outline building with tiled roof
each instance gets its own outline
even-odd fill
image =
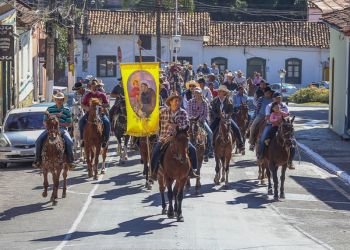
[[[350,7],[350,1],[348,0],[309,0],[309,4],[310,3],[315,7],[319,8],[322,12],[324,14],[332,12],[339,10],[342,10],[348,7]]]
[[[323,21],[336,28],[340,31],[347,35],[350,35],[350,7],[342,10],[339,10],[329,13],[323,15]]]
[[[177,55],[177,59],[181,62],[187,61],[196,67],[200,64],[207,63],[216,63],[221,71],[225,69],[235,70],[242,69],[248,77],[258,70],[269,82],[280,82],[278,71],[283,67],[287,70],[286,81],[292,83],[306,85],[313,81],[327,80],[327,75],[329,51],[329,29],[324,23],[295,22],[212,22],[209,13],[203,12],[186,13],[182,11],[179,15],[179,34],[181,38]],[[98,10],[92,10],[87,12],[85,25],[81,25],[80,33],[88,36],[85,44],[77,40],[77,52],[79,56],[76,66],[76,76],[81,77],[92,74],[103,80],[107,90],[111,90],[119,74],[117,68],[117,51],[120,46],[121,62],[139,62],[139,53],[138,40],[142,40],[142,58],[144,62],[157,60],[156,16],[154,12],[141,12]],[[165,63],[175,60],[175,53],[172,44],[172,38],[175,33],[175,12],[162,12],[161,17],[161,61]]]

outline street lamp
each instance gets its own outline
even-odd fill
[[[284,79],[286,74],[286,70],[282,68],[282,70],[281,68],[278,72],[280,77],[280,79],[281,85],[280,83],[281,87],[281,91],[282,93],[283,81]]]

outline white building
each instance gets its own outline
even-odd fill
[[[350,7],[345,9],[336,11],[323,15],[323,20],[331,27],[330,32],[330,88],[330,99],[329,122],[330,128],[340,135],[345,138],[350,138],[350,21]]]
[[[197,12],[193,13],[180,13],[179,33],[181,37],[181,48],[178,54],[178,61],[188,61],[196,67],[205,62],[209,64],[214,63],[218,64],[220,69],[243,70],[249,77],[257,70],[270,82],[280,82],[278,70],[284,67],[287,71],[286,82],[306,85],[314,81],[327,80],[328,74],[329,44],[329,29],[325,24],[314,22],[266,22],[262,23],[242,22],[212,22],[208,13]],[[107,90],[111,89],[119,76],[117,64],[117,51],[120,46],[122,53],[122,62],[137,62],[139,53],[137,42],[139,38],[143,41],[142,46],[143,61],[156,61],[156,23],[155,14],[151,12],[136,12],[99,10],[88,12],[86,21],[82,31],[87,36],[85,47],[83,40],[77,40],[76,77],[83,77],[92,74],[102,79],[107,86]],[[161,62],[173,61],[174,57],[170,42],[172,37],[175,33],[175,12],[162,13],[161,20]]]

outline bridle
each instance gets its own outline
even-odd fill
[[[289,148],[293,146],[294,129],[292,123],[291,123],[288,121],[283,121],[279,127],[278,130],[279,143],[284,147],[287,148]]]
[[[222,117],[220,120],[219,125],[218,138],[222,140],[223,144],[225,145],[229,143],[230,143],[230,138],[231,138],[230,134],[229,119]],[[223,128],[224,126],[226,131],[223,131]],[[228,133],[226,134],[226,136],[224,132]]]
[[[186,131],[186,130],[177,131],[177,133],[174,138],[175,139],[170,142],[171,152],[172,154],[174,159],[180,162],[180,164],[184,164],[189,158],[187,151],[188,151],[188,143],[183,147],[180,148],[180,146],[177,140],[179,136],[185,136],[187,139],[188,141],[188,135]],[[182,154],[181,155],[182,149],[184,153]]]
[[[203,126],[200,126],[199,123],[201,122],[194,120],[190,120],[190,128],[189,132],[190,138],[191,143],[196,147],[204,147],[206,143],[205,138],[205,132]]]

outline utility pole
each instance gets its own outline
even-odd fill
[[[49,0],[49,10],[50,12],[49,19],[46,24],[46,33],[47,37],[46,38],[46,72],[47,78],[46,85],[45,98],[47,101],[51,101],[52,97],[54,82],[54,72],[55,50],[55,30],[54,23],[52,19],[54,16],[51,12],[53,11],[56,6],[56,0]]]
[[[175,15],[176,20],[175,21],[175,35],[177,38],[178,34],[178,0],[176,0]],[[175,54],[175,62],[177,62],[177,48],[174,48],[175,52],[174,50]]]
[[[75,12],[75,5],[71,5],[70,7],[71,12],[69,13],[71,17],[71,20],[69,21],[68,36],[67,35],[68,43],[68,56],[67,60],[68,66],[68,85],[67,87],[69,92],[71,90],[74,84],[75,80],[75,74],[74,76],[75,69],[74,60],[75,62],[74,49],[74,32]]]
[[[158,63],[159,62],[161,62],[161,12],[162,0],[155,0],[156,2],[156,38],[157,40],[156,45],[156,49],[157,53],[156,54]]]

